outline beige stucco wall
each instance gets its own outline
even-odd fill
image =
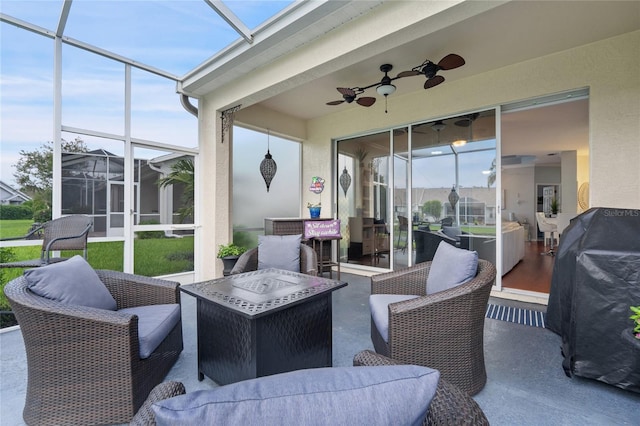
[[[516,101],[586,87],[590,88],[590,206],[604,206],[624,208],[640,208],[640,170],[637,166],[640,161],[640,54],[640,30],[599,42],[456,81],[448,82],[437,88],[389,98],[389,113],[355,107],[309,121],[307,129],[308,140],[303,145],[303,182],[316,175],[327,176],[327,186],[335,185],[328,159],[331,155],[332,139],[406,123],[455,115],[471,110],[487,108]]]
[[[335,194],[332,164],[333,139],[424,120],[442,118],[540,96],[586,87],[590,89],[590,128],[589,177],[591,206],[605,206],[625,208],[640,208],[640,126],[640,30],[628,34],[455,81],[448,81],[437,88],[389,97],[389,113],[385,114],[381,109],[341,108],[332,114],[305,122],[256,106],[245,106],[237,115],[238,122],[259,128],[268,128],[276,133],[303,141],[302,163],[303,171],[302,182],[310,182],[313,175],[326,178],[326,189]],[[232,97],[258,90],[253,100],[267,96],[264,86],[273,88],[286,83],[281,79],[291,70],[291,57],[280,63],[269,66],[261,76],[263,89],[259,90],[258,82],[244,79],[200,100],[200,137],[202,173],[199,194],[202,205],[199,213],[215,220],[202,220],[196,244],[202,249],[200,260],[200,279],[221,275],[221,261],[214,261],[216,246],[231,239],[231,210],[229,193],[230,144],[219,143],[220,126],[219,109],[234,104]],[[322,217],[332,216],[332,209],[323,201]],[[303,190],[303,205],[312,200],[313,194]],[[307,52],[295,54],[297,64],[305,64],[300,56],[311,55]],[[285,63],[290,68],[279,68]],[[316,62],[323,54],[312,59]]]

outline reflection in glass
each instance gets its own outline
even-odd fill
[[[345,197],[343,190],[339,186],[339,196],[337,197],[338,217],[341,221],[342,231],[342,239],[340,243],[340,260],[356,264],[370,265],[389,268],[389,230],[392,223],[389,210],[391,193],[389,188],[390,176],[390,132],[383,132],[361,137],[338,141],[338,167],[341,174],[345,167],[352,178]]]
[[[344,166],[352,164],[352,188],[345,197],[338,195],[338,214],[341,221],[349,223],[341,243],[341,259],[346,258],[348,262],[384,267],[390,267],[384,256],[376,256],[376,247],[373,236],[367,241],[366,234],[368,227],[380,226],[388,231],[393,231],[392,245],[393,269],[431,259],[441,239],[433,239],[435,247],[427,248],[427,240],[422,233],[443,230],[452,235],[456,245],[460,246],[461,235],[472,234],[492,239],[496,234],[496,144],[495,111],[490,110],[456,117],[413,124],[409,127],[343,140],[337,141],[338,163],[336,169],[341,172]],[[389,188],[390,158],[393,158],[393,189]],[[453,206],[449,198],[453,187],[459,197]],[[393,139],[393,151],[391,155],[390,135]]]

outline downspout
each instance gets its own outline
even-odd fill
[[[198,116],[198,109],[192,104],[191,104],[188,96],[184,94],[181,94],[180,99],[182,105],[185,109],[186,110],[197,118]]]

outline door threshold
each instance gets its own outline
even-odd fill
[[[492,297],[518,301],[522,302],[540,304],[544,305],[548,305],[549,294],[545,293],[523,290],[508,288],[503,288],[502,291],[492,289],[490,296]]]

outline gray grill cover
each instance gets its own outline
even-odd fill
[[[593,208],[576,217],[564,231],[556,255],[546,319],[547,327],[562,337],[563,366],[566,374],[596,379],[634,392],[640,392],[640,341],[631,336],[630,305],[640,305],[640,210],[605,208]]]

